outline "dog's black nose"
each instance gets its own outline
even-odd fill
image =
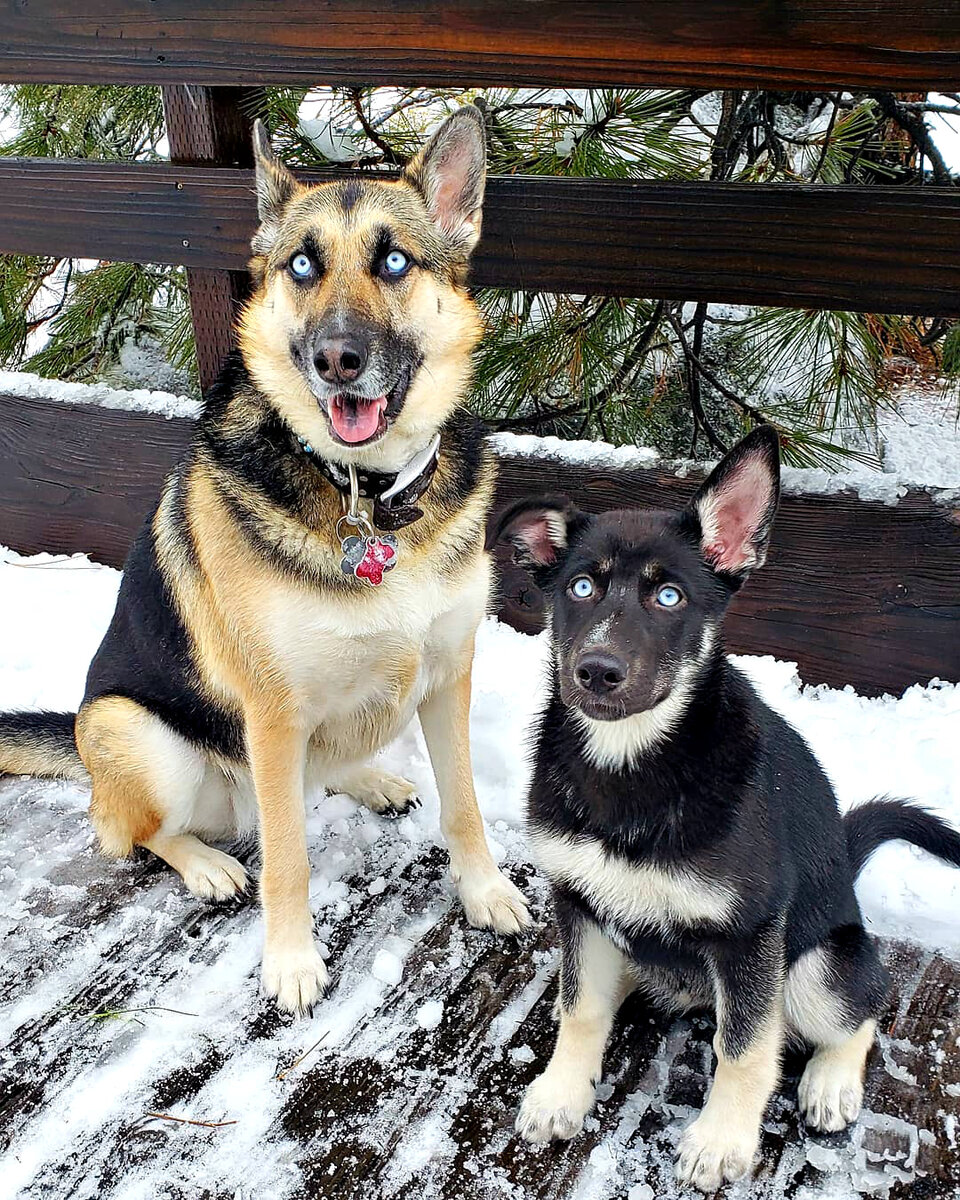
[[[597,694],[611,693],[625,681],[627,673],[627,666],[621,659],[608,652],[595,651],[582,655],[575,670],[575,675],[581,689]]]
[[[317,343],[314,356],[314,361],[317,371],[323,380],[330,383],[350,382],[358,378],[366,364],[368,356],[368,347],[364,341],[357,337],[332,337],[322,339]]]

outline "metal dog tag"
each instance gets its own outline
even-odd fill
[[[382,584],[384,575],[397,565],[398,553],[398,540],[391,535],[368,534],[367,536],[348,536],[341,541],[341,549],[343,556],[340,566],[343,573],[364,581],[371,586],[377,587]]]

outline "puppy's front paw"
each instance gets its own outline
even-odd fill
[[[469,923],[476,928],[488,928],[504,934],[517,934],[530,925],[530,917],[525,898],[516,886],[498,869],[482,872],[462,872],[457,879],[458,891]]]
[[[588,1079],[573,1079],[551,1071],[550,1067],[527,1088],[516,1121],[516,1131],[528,1142],[540,1144],[556,1139],[568,1140],[576,1136],[582,1128],[584,1119],[594,1105],[595,1087]]]
[[[298,1015],[307,1015],[315,1003],[325,996],[329,987],[329,976],[325,963],[314,947],[300,951],[265,952],[262,967],[262,986],[266,996],[275,998],[279,1009]]]
[[[715,1114],[706,1109],[684,1132],[678,1144],[677,1175],[682,1182],[691,1184],[704,1192],[714,1192],[726,1181],[734,1181],[746,1175],[751,1168],[759,1145],[759,1127],[738,1120],[736,1113]]]
[[[859,1062],[834,1051],[826,1050],[815,1053],[807,1064],[798,1089],[799,1106],[807,1124],[813,1129],[824,1132],[838,1132],[857,1119],[861,1109],[863,1096],[862,1067]]]
[[[375,813],[383,815],[398,815],[420,806],[416,786],[400,776],[372,767],[358,769],[340,784],[344,792]]]

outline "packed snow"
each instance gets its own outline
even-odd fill
[[[423,976],[413,1007],[403,1008],[410,956],[449,902],[450,882],[439,885],[427,911],[405,911],[398,873],[441,841],[435,785],[420,732],[415,726],[382,753],[383,765],[415,782],[424,806],[388,823],[341,797],[310,796],[308,811],[312,903],[324,949],[377,903],[377,925],[351,957],[331,956],[336,986],[308,1023],[281,1024],[267,1040],[236,1041],[255,1007],[261,928],[254,909],[211,917],[210,933],[194,942],[182,930],[198,907],[165,871],[135,886],[102,916],[88,922],[84,914],[97,895],[71,881],[82,868],[88,879],[117,880],[137,868],[99,860],[83,812],[90,798],[82,785],[9,780],[1,784],[5,833],[0,842],[0,928],[7,964],[36,963],[0,1006],[0,1043],[68,1002],[113,963],[111,946],[131,942],[147,964],[122,1000],[104,1005],[121,1010],[108,1022],[79,1021],[74,1035],[80,1066],[64,1065],[62,1045],[36,1040],[37,1069],[47,1084],[44,1100],[4,1157],[5,1186],[10,1197],[47,1195],[55,1163],[87,1172],[70,1196],[96,1196],[106,1154],[130,1133],[132,1116],[159,1105],[152,1099],[154,1082],[215,1054],[224,1060],[187,1103],[166,1104],[167,1121],[141,1135],[184,1146],[174,1184],[215,1189],[243,1166],[243,1196],[281,1198],[297,1189],[296,1144],[284,1141],[278,1120],[297,1074],[325,1054],[390,1061],[398,1029],[426,1039],[443,1033],[446,992],[463,956],[464,932],[455,921],[445,965]],[[801,686],[794,665],[769,658],[737,658],[766,698],[804,733],[836,785],[844,808],[879,793],[913,796],[960,826],[960,684],[936,680],[895,697],[867,699],[848,689]],[[87,665],[110,618],[121,574],[82,557],[22,556],[3,549],[0,565],[0,709],[77,706]],[[528,766],[526,730],[541,701],[547,643],[488,619],[480,626],[471,725],[477,790],[494,856],[514,866],[527,861],[522,816]],[[880,850],[861,877],[859,892],[868,926],[876,933],[913,938],[960,958],[960,875],[901,843]],[[598,1145],[587,1161],[577,1193],[581,1200],[649,1199],[647,1147],[628,1151],[625,1131]],[[554,955],[537,951],[529,984],[492,1020],[483,1051],[513,1073],[535,1069],[523,1022],[555,971]],[[789,1146],[783,1172],[814,1163],[829,1190],[803,1188],[806,1197],[853,1196],[864,1179],[878,1195],[893,1177],[854,1148],[831,1150],[799,1141]],[[417,1129],[389,1169],[398,1184],[453,1153],[447,1118],[439,1112]],[[159,1178],[142,1165],[110,1197],[143,1200],[161,1195]],[[894,1081],[910,1076],[910,1061],[893,1038],[878,1051]],[[665,1072],[687,1045],[688,1031],[678,1026],[649,1070]],[[625,1102],[623,1131],[654,1103],[655,1079]],[[927,1131],[904,1125],[905,1160],[889,1170],[911,1179],[916,1150]],[[237,1122],[200,1142],[168,1118]],[[184,948],[173,958],[150,959],[151,947],[165,936]],[[65,942],[71,924],[60,908],[72,905],[80,914],[82,940]],[[394,1003],[392,1024],[364,1018],[386,1002]],[[452,1077],[443,1086],[455,1097],[469,1082]],[[546,918],[542,885],[533,881],[540,917]],[[866,1113],[866,1130],[891,1119]],[[481,1150],[470,1161],[487,1171]]]
[[[781,474],[782,490],[788,494],[855,492],[862,499],[894,505],[912,488],[924,489],[944,503],[960,498],[960,423],[955,416],[956,402],[946,395],[926,393],[907,394],[898,399],[897,411],[883,410],[879,416],[880,470],[867,464],[851,463],[839,471],[783,466]],[[516,455],[558,460],[602,470],[646,469],[659,468],[682,476],[714,464],[665,459],[657,450],[649,447],[617,446],[599,441],[573,440],[503,432],[491,436],[490,440],[499,455]]]
[[[837,789],[842,808],[882,794],[915,798],[960,825],[960,682],[937,680],[909,688],[901,697],[865,698],[852,690],[802,685],[795,664],[768,657],[734,656],[767,701],[797,727],[812,746]],[[84,555],[24,557],[3,548],[0,561],[0,709],[39,708],[74,709],[81,699],[86,668],[109,622],[120,578],[119,571],[92,563]],[[523,802],[528,771],[528,748],[524,734],[540,704],[548,635],[525,636],[491,618],[481,626],[475,669],[472,731],[477,790],[496,854],[522,853]],[[960,955],[960,873],[903,844],[890,844],[878,852],[861,877],[859,892],[870,927],[879,933],[916,938]],[[441,845],[433,780],[421,735],[414,728],[382,754],[385,767],[411,778],[432,802],[402,820],[407,837]],[[394,985],[402,975],[402,955],[395,946],[382,946],[371,967],[375,979]],[[377,895],[388,885],[378,875],[369,881],[368,894]]]
[[[51,379],[31,373],[0,370],[0,399],[4,396],[43,400],[67,404],[87,404],[128,411],[153,413],[169,418],[175,417],[192,418],[199,416],[202,406],[200,401],[190,397],[141,388],[130,390],[114,388],[104,383],[86,384]]]

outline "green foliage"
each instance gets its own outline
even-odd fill
[[[715,453],[762,418],[781,427],[789,460],[805,464],[836,462],[838,455],[870,456],[879,407],[892,402],[884,361],[892,351],[960,377],[960,325],[836,312],[758,309],[484,289],[477,294],[489,331],[478,354],[473,402],[492,427],[654,445],[670,455]],[[444,113],[473,100],[486,116],[491,172],[619,179],[721,179],[745,182],[778,180],[835,183],[918,180],[923,161],[891,97],[749,91],[706,93],[677,89],[324,89],[269,88],[256,99],[281,156],[293,166],[397,168],[420,146],[425,133]],[[89,263],[11,255],[0,273],[0,362],[70,379],[107,378],[122,384],[129,346],[159,347],[182,381],[196,392],[196,365],[183,270],[141,264]],[[0,118],[17,130],[0,153],[150,161],[163,157],[163,117],[159,88],[0,87]]]

